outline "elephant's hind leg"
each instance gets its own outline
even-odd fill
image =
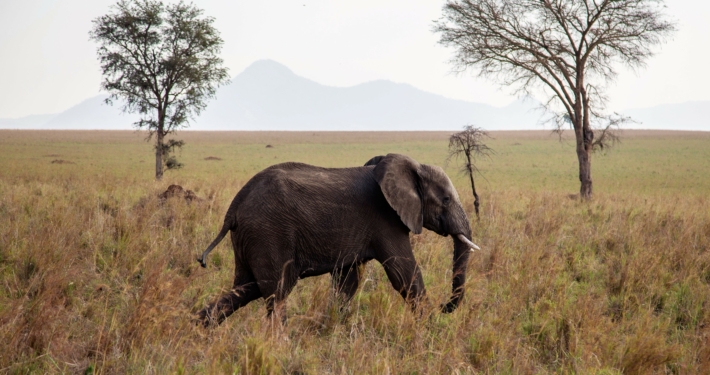
[[[250,281],[238,284],[235,281],[235,285],[229,292],[222,295],[218,301],[211,304],[199,312],[199,320],[203,326],[207,327],[212,324],[220,324],[235,311],[252,301],[261,297],[262,294],[255,280]]]
[[[296,285],[298,278],[298,272],[293,260],[288,260],[282,267],[277,280],[261,277],[256,271],[255,273],[261,290],[266,301],[266,306],[269,318],[275,321],[279,320],[284,324],[286,320],[285,300]]]
[[[346,303],[350,301],[357,292],[362,275],[363,264],[353,264],[353,265],[340,268],[337,268],[331,272],[333,285],[335,291],[341,300]]]

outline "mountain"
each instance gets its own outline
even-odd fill
[[[132,129],[131,124],[139,119],[138,115],[134,114],[125,114],[120,111],[121,102],[117,102],[112,105],[106,105],[105,100],[109,95],[103,94],[86,100],[75,106],[61,113],[49,121],[44,126],[45,129],[93,129],[116,130]]]
[[[534,110],[535,104],[527,101],[515,102],[506,108],[497,108],[483,104],[454,100],[419,90],[409,85],[380,80],[345,88],[325,86],[296,75],[284,66],[273,61],[263,60],[253,64],[233,79],[231,84],[218,91],[217,98],[197,121],[200,126],[224,130],[456,130],[467,124],[473,124],[490,129],[526,129],[535,127],[539,116]]]
[[[47,114],[45,115],[33,115],[20,118],[6,119],[0,119],[0,129],[43,129],[45,124],[58,115],[56,114]]]
[[[230,84],[218,89],[216,97],[190,126],[192,130],[394,130],[456,130],[467,124],[473,124],[491,130],[516,129],[538,129],[539,111],[533,101],[517,101],[506,107],[498,108],[483,104],[454,100],[419,90],[409,85],[380,80],[349,87],[336,87],[326,86],[296,75],[285,66],[271,60],[262,60],[254,63],[234,78]],[[132,129],[132,125],[139,117],[134,114],[124,114],[120,112],[120,102],[110,106],[104,103],[105,95],[98,95],[46,120],[40,125],[27,126],[17,122],[0,122],[0,128],[89,129]]]
[[[527,130],[546,129],[540,123],[543,118],[539,103],[531,99],[515,101],[507,106],[499,108],[484,104],[455,100],[420,90],[410,85],[383,80],[373,81],[350,87],[337,87],[325,86],[297,75],[283,65],[270,60],[262,60],[254,63],[232,79],[230,84],[218,89],[214,100],[208,103],[206,110],[189,127],[193,130],[288,130],[292,131],[315,130],[400,130],[458,130],[469,123],[490,130]],[[0,128],[87,129],[130,129],[139,116],[120,112],[120,102],[108,107],[104,102],[106,95],[100,95],[89,99],[57,115],[33,116],[20,119],[0,120]],[[643,123],[628,126],[632,128],[692,130],[710,130],[710,125],[705,114],[710,108],[710,102],[690,102],[622,112]]]
[[[88,99],[58,114],[29,116],[16,119],[0,119],[0,129],[70,129],[74,130],[89,129],[116,130],[129,130],[133,129],[131,124],[138,120],[138,116],[134,114],[125,114],[120,111],[120,103],[116,103],[112,106],[107,105],[103,102],[109,95],[103,94]]]
[[[675,129],[710,131],[710,102],[706,101],[696,101],[676,104],[667,104],[646,108],[625,110],[623,114],[631,117],[637,123],[626,126],[627,128],[638,129]]]

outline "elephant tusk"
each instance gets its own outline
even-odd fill
[[[460,241],[465,243],[470,247],[472,252],[475,250],[481,250],[480,247],[475,244],[469,240],[462,234],[457,234],[456,236]]]

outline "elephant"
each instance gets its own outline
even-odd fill
[[[198,313],[198,321],[205,326],[222,322],[236,310],[261,297],[265,298],[268,317],[278,316],[285,322],[285,300],[299,279],[330,273],[339,297],[348,302],[355,295],[362,277],[360,266],[373,259],[381,263],[393,287],[414,311],[427,296],[420,269],[414,257],[408,232],[419,234],[426,228],[442,236],[453,237],[453,267],[452,296],[440,308],[446,314],[455,310],[464,294],[464,285],[469,254],[478,247],[471,240],[470,223],[452,183],[441,167],[421,164],[406,155],[388,154],[367,166],[347,168],[324,168],[301,163],[289,162],[271,166],[258,173],[246,183],[231,202],[219,234],[197,260],[205,268],[208,253],[230,232],[235,258],[235,277],[232,289]]]

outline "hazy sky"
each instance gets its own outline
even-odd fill
[[[348,86],[376,79],[385,79],[410,84],[420,89],[452,98],[501,106],[515,100],[510,92],[487,81],[474,78],[472,73],[453,75],[447,62],[453,52],[437,44],[438,35],[431,33],[432,21],[440,17],[443,0],[262,1],[195,0],[195,4],[205,10],[205,14],[216,18],[215,24],[225,41],[222,56],[233,77],[257,59],[272,59],[289,67],[297,74],[326,85]],[[115,0],[0,0],[0,118],[10,118],[28,115],[60,112],[98,93],[101,77],[95,53],[96,45],[88,40],[88,33],[92,26],[91,20],[107,12]],[[648,62],[647,67],[636,72],[624,71],[608,90],[610,110],[645,107],[666,103],[710,100],[710,74],[707,67],[710,63],[710,0],[667,0],[667,14],[678,23],[679,31]]]

